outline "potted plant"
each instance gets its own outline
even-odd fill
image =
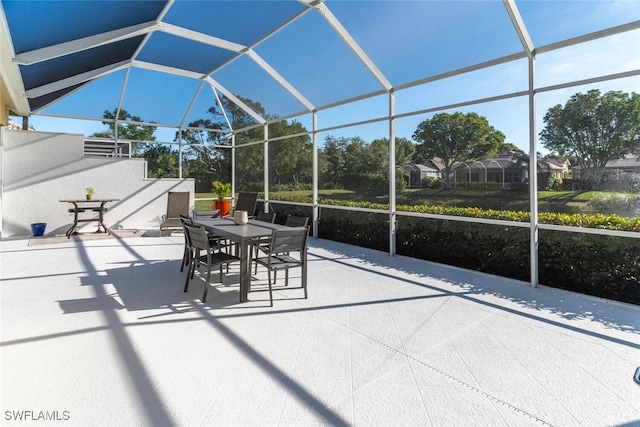
[[[87,187],[86,190],[86,199],[88,200],[92,200],[93,198],[94,193],[94,189],[91,187]]]
[[[217,199],[213,201],[212,208],[219,210],[219,214],[221,217],[229,215],[231,208],[231,184],[220,181],[214,181],[212,185],[213,185],[212,190]]]

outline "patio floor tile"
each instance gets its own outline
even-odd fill
[[[214,283],[204,304],[200,302],[203,283],[199,274],[191,281],[188,292],[183,292],[185,273],[179,271],[183,245],[180,235],[29,245],[26,239],[0,241],[0,303],[1,407],[5,425],[42,425],[41,421],[16,420],[27,411],[54,411],[68,415],[65,425],[84,426],[254,426],[386,425],[581,426],[640,425],[640,386],[631,379],[640,361],[640,307],[543,287],[532,288],[525,283],[322,240],[309,240],[309,298],[304,300],[298,272],[292,271],[289,287],[285,288],[281,276],[274,292],[274,307],[269,307],[264,270],[255,275],[249,303],[238,303],[238,267],[223,275],[223,283]]]

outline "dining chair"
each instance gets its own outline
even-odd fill
[[[301,281],[304,292],[304,298],[307,298],[307,239],[309,232],[308,226],[302,227],[293,227],[286,229],[273,229],[270,240],[268,254],[264,257],[256,258],[255,262],[267,268],[270,305],[273,306],[273,298],[271,272],[274,273],[274,283],[275,281],[275,273],[279,270],[285,270],[285,286],[288,286],[289,269],[298,267],[301,268]]]
[[[223,237],[207,231],[207,236],[209,240],[210,246],[217,246],[223,249],[227,250],[230,244],[228,240]],[[180,215],[180,219],[183,223],[185,222],[191,225],[194,225],[194,218],[189,216]]]
[[[270,223],[274,223],[275,222],[276,214],[275,212],[269,212],[259,211],[255,217],[256,220]]]
[[[194,210],[193,213],[193,218],[197,220],[197,219],[202,218],[216,218],[220,217],[220,210],[214,209],[216,210]]]
[[[251,266],[252,260],[258,256],[259,247],[267,245],[270,237],[262,237],[250,240],[249,244],[250,246],[249,257],[250,255],[249,263],[249,267]],[[270,223],[274,223],[276,218],[276,212],[269,212],[259,211],[256,216],[255,220]],[[257,263],[256,265],[256,274],[257,272]]]
[[[290,215],[292,214],[288,215],[285,221],[285,225],[287,226],[294,227],[301,227],[306,226],[308,225],[309,217],[292,215]]]
[[[180,215],[179,218],[181,222],[183,229],[185,241],[184,244],[184,250],[180,270],[182,272],[186,266],[190,263],[191,245],[188,232],[186,229],[185,225],[193,225],[193,221],[191,217],[183,215]]]
[[[308,217],[302,216],[288,215],[285,221],[285,226],[294,227],[304,227],[308,225]],[[261,240],[254,243],[254,254],[251,258],[257,258],[259,254],[257,253],[260,251],[266,254],[269,252],[269,238]],[[254,270],[254,274],[257,274],[257,263],[255,263]],[[276,278],[274,272],[274,283]],[[274,222],[275,220],[275,213],[274,215]],[[250,261],[250,267],[251,265],[251,259]]]
[[[210,281],[212,267],[219,266],[220,281],[222,284],[222,265],[228,265],[233,262],[240,261],[240,258],[225,252],[221,251],[219,246],[211,246],[207,233],[204,227],[187,224],[184,225],[188,241],[190,242],[189,269],[185,283],[184,292],[187,292],[188,288],[189,282],[194,276],[196,268],[202,265],[206,265],[207,273],[202,298],[202,303],[206,302],[206,298]]]
[[[237,211],[247,211],[249,218],[253,218],[255,214],[257,204],[258,192],[239,192],[237,201],[236,201],[234,209],[234,213]]]

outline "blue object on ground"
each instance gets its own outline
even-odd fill
[[[46,228],[46,223],[33,223],[32,225],[31,223],[31,228],[33,236],[43,236]]]

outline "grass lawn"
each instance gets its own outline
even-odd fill
[[[513,191],[497,190],[485,191],[473,190],[407,189],[397,194],[397,205],[434,205],[454,207],[478,207],[484,209],[523,211],[529,211],[530,205],[529,194]],[[564,213],[596,213],[611,214],[616,213],[622,216],[635,217],[640,216],[640,193],[630,193],[597,191],[539,191],[538,196],[539,210]],[[388,195],[367,191],[359,191],[340,189],[319,190],[319,198],[350,201],[366,201],[385,204],[389,202]],[[312,192],[308,190],[296,190],[293,191],[270,192],[270,197],[288,200],[299,200],[303,198],[311,198]],[[206,210],[211,209],[211,200],[196,200],[196,210]],[[213,193],[196,193],[196,199],[205,198],[214,199]]]

